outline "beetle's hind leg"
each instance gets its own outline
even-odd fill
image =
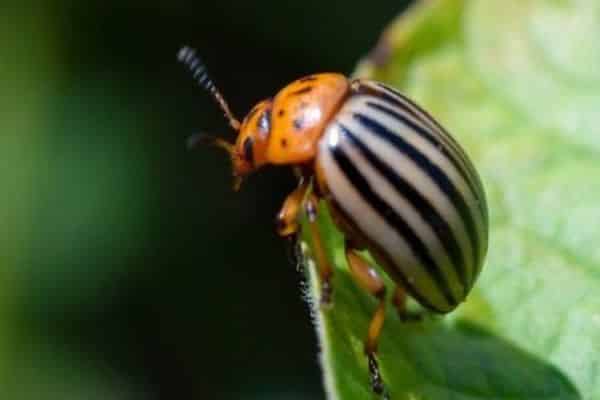
[[[368,358],[368,362],[371,384],[373,391],[387,398],[383,381],[379,369],[376,357],[379,339],[383,326],[385,318],[386,302],[386,289],[383,281],[376,271],[358,252],[351,242],[346,240],[345,251],[346,258],[351,275],[361,288],[365,290],[375,297],[378,301],[378,305],[373,315],[369,324],[367,336],[364,343],[364,350]]]

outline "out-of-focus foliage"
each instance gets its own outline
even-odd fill
[[[393,399],[595,399],[600,397],[600,253],[597,243],[600,233],[600,107],[599,42],[594,40],[600,30],[600,7],[596,1],[513,0],[425,1],[387,28],[376,52],[362,63],[357,74],[385,81],[403,90],[439,118],[466,148],[480,171],[487,191],[491,216],[491,232],[488,258],[479,281],[466,303],[448,317],[419,323],[402,324],[390,308],[380,347],[380,366]],[[331,399],[369,399],[368,371],[361,344],[376,302],[350,282],[343,256],[341,239],[326,217],[320,222],[327,233],[329,248],[336,262],[334,311],[318,312],[325,377]]]

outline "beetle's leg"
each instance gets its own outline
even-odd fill
[[[385,301],[386,289],[383,281],[377,272],[357,251],[347,240],[345,251],[346,259],[352,276],[361,287],[379,300],[378,306],[371,320],[365,345],[365,351],[367,354],[372,353],[376,353],[377,349],[378,339],[382,329],[385,315]]]
[[[291,235],[285,238],[286,244],[285,242],[286,253],[290,264],[294,266],[297,271],[302,274],[304,270],[302,262],[302,248],[299,241],[297,239],[296,235]]]
[[[399,319],[406,322],[411,321],[418,321],[422,320],[423,316],[421,313],[409,312],[406,306],[407,296],[405,289],[400,286],[396,286],[394,293],[393,299],[393,303],[398,313]]]
[[[298,215],[304,209],[307,215],[309,223],[309,227],[313,243],[313,247],[321,283],[321,304],[326,305],[330,303],[332,291],[330,281],[333,272],[324,248],[318,227],[317,217],[318,197],[312,193],[307,197],[308,184],[302,184],[286,198],[280,211],[277,216],[277,232],[282,236],[294,240],[300,228]]]
[[[311,193],[306,200],[304,206],[309,224],[310,233],[313,243],[313,248],[317,266],[319,272],[321,285],[321,297],[320,301],[322,306],[330,305],[332,292],[331,281],[333,270],[328,258],[320,233],[317,220],[318,206],[318,197],[313,193]]]
[[[285,200],[276,218],[277,231],[280,236],[287,237],[292,237],[298,232],[299,228],[298,214],[302,209],[302,205],[308,189],[308,184],[304,183],[298,186]]]
[[[386,300],[386,289],[383,281],[380,277],[375,269],[362,257],[349,241],[346,241],[345,253],[347,262],[352,276],[361,287],[378,299],[379,303],[372,317],[369,325],[368,332],[364,345],[364,349],[367,356],[372,387],[375,392],[380,394],[384,393],[384,385],[379,370],[376,358],[379,337],[382,330],[385,318]]]

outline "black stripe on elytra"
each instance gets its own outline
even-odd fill
[[[387,99],[403,108],[412,115],[433,128],[438,130],[441,134],[442,138],[446,140],[450,146],[460,154],[464,153],[463,149],[454,138],[442,125],[425,110],[403,94],[391,87],[376,81],[376,86],[382,91],[391,95],[391,99],[388,97]]]
[[[413,208],[430,227],[435,234],[446,251],[453,265],[457,275],[464,289],[468,288],[468,279],[466,272],[464,258],[462,251],[451,228],[446,221],[433,206],[428,199],[423,196],[415,187],[390,166],[382,160],[346,127],[339,123],[340,131],[345,135],[349,142],[356,147],[365,158],[385,179],[396,191],[399,195],[403,197],[411,204]]]
[[[404,154],[416,164],[426,175],[430,177],[443,193],[446,194],[458,212],[465,225],[469,237],[473,255],[472,266],[472,272],[478,264],[480,258],[479,249],[480,242],[471,211],[462,195],[452,183],[446,174],[435,164],[413,146],[400,136],[373,119],[359,113],[354,113],[353,116],[365,129],[394,146],[399,152]]]
[[[467,184],[471,192],[475,198],[480,198],[480,191],[474,185],[473,180],[468,171],[468,170],[460,161],[464,155],[462,152],[455,155],[449,153],[448,147],[441,144],[439,140],[439,135],[434,135],[427,127],[415,122],[393,109],[371,101],[367,101],[366,103],[368,107],[379,111],[410,127],[411,129],[422,137],[444,155],[459,173]],[[410,110],[402,109],[404,110],[410,113]]]
[[[457,159],[447,152],[446,147],[442,146],[438,146],[438,143],[430,131],[421,126],[400,113],[388,107],[367,100],[366,106],[383,113],[395,119],[406,126],[411,130],[425,139],[439,150],[460,174],[469,187],[470,191],[476,200],[481,198],[480,192],[473,186],[473,182],[460,167],[457,162]],[[471,236],[471,240],[476,236],[476,232],[474,228]],[[478,260],[477,255],[474,249],[473,254],[475,262]],[[469,212],[471,216],[474,224],[474,216]]]
[[[344,209],[334,198],[329,199],[330,205],[334,208],[336,213],[340,214],[346,222],[352,224],[352,228],[363,236],[361,239],[366,243],[366,246],[369,251],[381,265],[394,282],[399,285],[404,289],[416,300],[423,306],[435,312],[442,313],[447,312],[436,307],[420,294],[417,291],[413,284],[407,278],[400,269],[396,268],[391,256],[378,244],[371,239],[357,226],[354,218],[350,218],[348,213]]]
[[[370,84],[362,84],[363,92],[374,94],[386,101],[400,107],[413,116],[439,133],[440,139],[446,143],[448,147],[452,148],[457,154],[466,171],[477,184],[479,189],[483,192],[482,186],[474,167],[462,148],[455,139],[440,123],[421,107],[403,94],[393,88],[378,82],[373,82]]]
[[[483,186],[480,177],[470,159],[466,154],[464,150],[452,135],[434,118],[425,110],[413,101],[392,87],[379,82],[373,82],[379,90],[375,93],[382,96],[382,99],[400,107],[425,124],[429,124],[438,130],[440,138],[446,141],[451,148],[457,153],[458,159],[464,167],[464,171],[457,169],[466,181],[471,191],[476,197],[478,207],[482,215],[482,233],[487,236],[487,226],[489,218],[488,209]],[[372,86],[364,85],[366,89]],[[471,179],[468,179],[465,174],[469,175]],[[474,192],[475,186],[478,191]]]
[[[443,313],[447,312],[433,305],[427,298],[417,291],[415,287],[400,270],[399,268],[394,268],[392,273],[390,273],[395,279],[399,280],[402,287],[404,289],[421,305],[428,309],[438,313]],[[394,264],[390,255],[382,249],[379,245],[375,245],[369,242],[369,246],[373,249],[374,253],[380,256],[386,264],[393,266]],[[451,305],[451,307],[455,305]]]
[[[426,127],[421,126],[395,110],[380,104],[375,103],[371,101],[366,102],[368,107],[379,111],[389,116],[406,125],[434,146],[450,161],[453,166],[459,173],[468,186],[477,203],[477,205],[482,215],[482,228],[483,234],[486,234],[487,229],[488,213],[485,195],[481,182],[476,172],[474,172],[474,168],[465,154],[459,147],[457,158],[447,152],[447,147],[443,146],[438,146],[436,139],[439,135],[434,138],[434,133],[429,131]],[[415,114],[410,110],[403,107],[402,105],[398,104],[404,110],[414,116]],[[463,165],[465,169],[463,169],[458,165],[459,161]],[[414,106],[418,108],[414,103],[410,103]],[[426,112],[421,110],[425,114]]]
[[[448,144],[459,156],[460,160],[473,181],[477,185],[481,196],[484,192],[483,186],[474,167],[461,146],[449,132],[434,118],[424,109],[407,97],[395,89],[379,82],[375,82],[378,88],[389,93],[397,98],[387,99],[400,106],[412,115],[419,119],[424,123],[430,124],[440,132],[440,137],[445,140]],[[487,207],[482,207],[482,211],[486,216],[487,220]],[[411,107],[419,112],[420,116],[412,110]]]
[[[360,195],[373,209],[381,218],[389,223],[390,227],[403,237],[414,255],[424,267],[442,295],[449,305],[455,305],[459,302],[453,296],[445,276],[442,273],[429,252],[427,248],[408,223],[397,213],[392,209],[390,205],[377,194],[373,189],[370,184],[340,147],[331,147],[330,150],[336,162],[345,176],[356,188]],[[427,297],[426,293],[420,293],[421,297]]]

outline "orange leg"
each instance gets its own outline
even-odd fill
[[[302,205],[308,189],[308,184],[300,184],[285,200],[282,207],[276,217],[277,231],[280,236],[285,237],[292,237],[299,231],[299,226],[298,215],[302,208]]]
[[[327,255],[318,226],[317,216],[318,210],[318,199],[316,195],[312,194],[307,198],[305,205],[313,245],[314,253],[319,272],[321,285],[321,297],[320,301],[322,306],[328,306],[331,302],[332,292],[331,279],[333,274],[333,270],[328,258]]]
[[[407,294],[404,289],[399,286],[396,286],[393,299],[393,303],[396,309],[401,320],[404,320],[407,312],[406,307]]]
[[[361,287],[379,300],[378,305],[371,319],[364,345],[364,349],[367,356],[372,388],[374,392],[386,396],[384,385],[379,369],[376,357],[378,342],[384,323],[385,318],[386,300],[386,289],[383,281],[380,277],[377,272],[358,252],[347,240],[345,251],[347,262],[352,276]]]
[[[301,184],[298,188],[293,191],[286,199],[280,211],[277,216],[277,230],[280,235],[286,237],[294,237],[299,230],[298,214],[304,209],[307,215],[311,237],[312,237],[315,259],[320,276],[321,288],[321,305],[330,305],[332,290],[330,282],[333,274],[333,270],[326,253],[318,227],[317,215],[318,205],[318,197],[312,193],[307,196],[308,184]]]

